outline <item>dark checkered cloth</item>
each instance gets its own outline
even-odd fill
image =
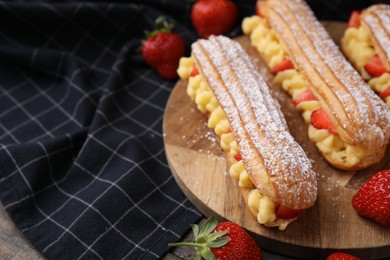
[[[162,14],[176,20],[176,30],[186,41],[188,55],[190,45],[196,38],[189,16],[191,4],[184,0],[147,0],[141,1],[95,1],[91,2],[19,1],[0,2],[0,199],[16,225],[40,252],[50,259],[118,259],[159,258],[169,250],[167,243],[179,240],[188,229],[188,224],[199,220],[201,215],[182,194],[171,175],[164,153],[161,128],[165,104],[175,82],[164,80],[148,67],[137,50],[140,46],[146,29],[152,30],[155,18]],[[321,18],[347,19],[352,6],[340,7],[341,1],[314,1],[309,1]],[[254,12],[255,0],[238,1],[241,18]],[[240,34],[239,21],[233,34]]]

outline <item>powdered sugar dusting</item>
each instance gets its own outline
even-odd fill
[[[366,11],[362,17],[362,21],[370,28],[370,30],[381,46],[381,47],[390,62],[390,6],[386,5],[374,5],[366,10]]]
[[[287,48],[298,47],[304,54],[304,58],[291,51],[289,53],[291,57],[299,67],[303,67],[302,72],[306,73],[310,70],[314,71],[322,78],[313,80],[314,75],[307,75],[313,86],[325,101],[327,106],[338,123],[343,126],[347,134],[341,137],[348,138],[347,142],[358,143],[374,149],[382,147],[387,143],[390,136],[390,114],[385,104],[380,99],[363,80],[341,53],[339,49],[331,39],[325,29],[318,21],[310,9],[304,1],[300,0],[286,0],[277,5],[272,5],[273,10],[269,18],[271,25],[287,44]],[[284,30],[289,30],[293,33],[286,34]],[[324,82],[327,86],[323,87]]]
[[[202,39],[192,46],[194,56],[200,66],[202,72],[228,117],[231,126],[246,168],[257,188],[265,195],[269,196],[279,203],[296,208],[304,208],[312,205],[316,197],[316,175],[312,170],[310,161],[303,150],[295,141],[288,131],[286,122],[283,116],[279,105],[272,97],[267,84],[252,63],[249,57],[243,50],[239,44],[223,36],[212,37],[207,41]],[[264,165],[271,182],[266,184],[262,175],[264,170]],[[279,197],[279,193],[284,195]]]

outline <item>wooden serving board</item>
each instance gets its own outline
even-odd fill
[[[191,202],[206,216],[213,215],[217,216],[220,220],[224,219],[238,223],[250,232],[262,248],[270,251],[295,257],[317,259],[323,258],[335,250],[347,251],[365,259],[390,257],[390,229],[367,219],[359,217],[355,212],[351,204],[351,198],[362,184],[374,173],[382,169],[390,168],[390,148],[387,152],[382,162],[366,170],[355,172],[349,172],[338,170],[330,166],[319,153],[314,143],[308,139],[307,129],[300,112],[292,105],[290,97],[278,86],[274,86],[275,96],[280,103],[292,134],[300,144],[313,162],[314,169],[318,175],[318,196],[314,207],[308,209],[295,221],[290,224],[284,231],[259,225],[246,206],[237,183],[228,174],[228,166],[218,141],[212,131],[207,128],[207,120],[205,115],[198,111],[195,105],[186,95],[186,81],[179,80],[172,93],[166,107],[163,125],[164,139],[167,158],[175,179],[180,187]],[[244,48],[259,66],[260,70],[272,80],[256,50],[250,46],[249,37],[243,36],[236,39]],[[333,38],[338,41],[345,27],[343,23],[324,23]]]

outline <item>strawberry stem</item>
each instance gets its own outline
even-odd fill
[[[202,248],[206,246],[202,243],[186,242],[178,242],[176,243],[169,243],[168,246],[176,247],[177,246],[189,246],[197,248]]]

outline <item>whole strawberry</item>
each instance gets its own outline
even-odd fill
[[[191,15],[192,22],[199,36],[203,38],[207,38],[211,35],[218,35],[225,34],[231,30],[234,25],[236,21],[238,12],[236,4],[230,0],[199,0],[195,2],[192,8]]]
[[[359,215],[372,219],[390,228],[390,169],[389,169],[378,172],[362,185],[362,187],[358,191],[352,198],[352,205]]]
[[[217,223],[217,221],[214,217],[210,217],[205,222],[199,232],[199,227],[196,225],[191,225],[194,232],[194,242],[188,242],[170,243],[169,246],[191,246],[195,247],[197,252],[196,259],[200,259],[202,257],[207,260],[214,259],[234,259],[257,260],[262,259],[262,254],[261,250],[253,239],[253,238],[248,235],[245,230],[235,223],[229,222],[225,222]]]
[[[174,79],[178,76],[176,70],[177,70],[180,58],[185,55],[185,44],[182,38],[176,33],[172,32],[174,26],[172,22],[166,21],[163,17],[159,17],[156,21],[156,30],[153,32],[146,32],[146,37],[148,38],[144,42],[142,46],[142,53],[145,61],[153,68],[157,71],[160,76],[166,79]]]
[[[360,258],[354,256],[346,253],[340,252],[336,252],[331,254],[325,259],[328,260],[360,260]]]

